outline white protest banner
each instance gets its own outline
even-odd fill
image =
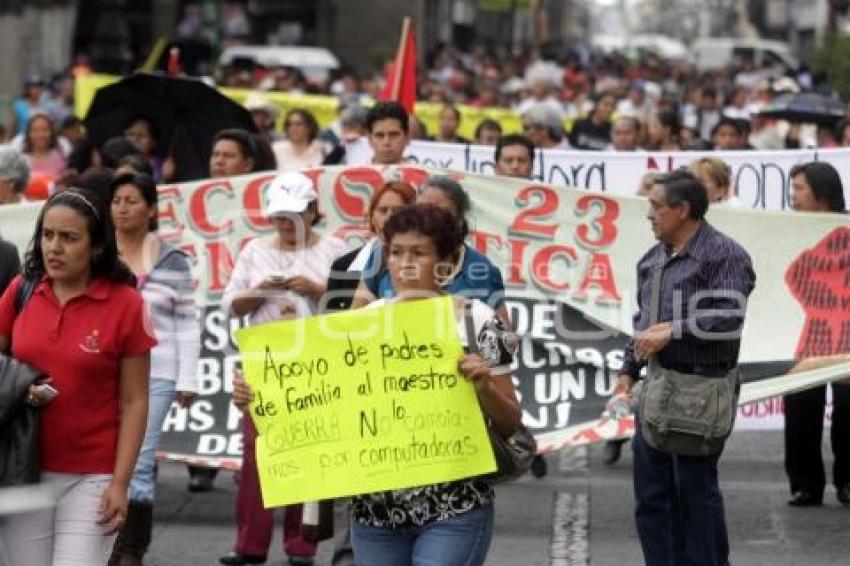
[[[644,199],[453,171],[472,198],[470,245],[488,256],[504,273],[508,310],[522,341],[514,365],[515,384],[522,399],[525,422],[538,434],[548,433],[597,420],[615,383],[635,307],[635,263],[655,242],[646,218],[647,203]],[[850,291],[845,282],[850,272],[850,227],[844,215],[720,209],[711,209],[707,220],[742,244],[751,255],[757,276],[756,288],[750,299],[741,352],[742,372],[751,381],[783,375],[815,345],[822,354],[845,352],[840,330],[850,323]],[[182,248],[191,258],[197,286],[196,299],[201,308],[203,350],[198,370],[202,394],[189,410],[173,407],[165,422],[162,449],[174,457],[232,467],[241,453],[240,415],[229,401],[233,369],[239,362],[232,336],[241,323],[219,311],[220,298],[240,249],[248,239],[271,233],[272,228],[260,213],[263,191],[274,173],[160,186],[160,236]],[[407,165],[385,170],[368,167],[331,167],[305,171],[317,183],[324,220],[319,229],[343,237],[354,247],[367,236],[365,217],[370,194],[389,176],[417,184],[436,171]],[[27,246],[37,215],[36,206],[0,207],[0,230],[22,250]],[[835,370],[826,370],[827,379],[839,378]],[[752,414],[767,413],[766,405],[752,410]]]
[[[668,172],[703,157],[720,158],[731,166],[734,192],[744,207],[773,210],[785,210],[790,208],[790,171],[793,166],[811,161],[826,161],[838,170],[844,185],[846,198],[850,202],[850,148],[831,149],[752,151],[605,152],[554,149],[536,150],[532,179],[544,184],[588,189],[616,195],[633,195],[637,190],[642,176],[649,171]],[[411,164],[482,174],[495,174],[494,147],[473,145],[417,141],[408,146],[406,157]]]

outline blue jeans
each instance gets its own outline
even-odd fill
[[[457,515],[448,519],[436,521],[423,526],[397,529],[369,527],[352,520],[351,537],[356,566],[480,566],[484,564],[492,536],[494,511],[492,504]]]
[[[655,450],[642,438],[640,424],[636,423],[636,432],[633,440],[634,460],[634,488],[636,500],[635,518],[638,534],[647,566],[728,566],[729,548],[722,495],[720,491],[717,469],[720,453],[707,457],[689,457],[672,455]]]
[[[129,499],[139,501],[153,501],[155,494],[155,477],[156,452],[164,421],[175,395],[175,382],[167,379],[151,378],[149,388],[149,408],[146,431],[130,484],[129,491]]]

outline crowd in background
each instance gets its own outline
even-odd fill
[[[833,147],[850,143],[846,122],[816,128],[778,122],[760,115],[781,93],[810,92],[835,97],[826,72],[810,70],[806,63],[793,70],[767,60],[760,66],[739,54],[724,70],[700,71],[694,63],[680,59],[665,59],[649,50],[630,57],[616,51],[605,53],[583,46],[508,46],[477,43],[465,51],[452,44],[440,44],[423,55],[417,78],[417,100],[444,105],[436,128],[429,132],[421,120],[411,119],[411,138],[493,145],[500,134],[508,134],[492,119],[476,124],[474,140],[459,135],[460,106],[509,108],[522,118],[522,128],[537,147],[569,147],[582,150],[779,149],[804,146]],[[192,65],[218,85],[267,92],[326,94],[338,97],[341,116],[328,135],[320,135],[317,119],[306,109],[281,119],[274,105],[255,100],[252,107],[267,115],[256,119],[279,162],[297,161],[304,166],[341,162],[339,147],[344,133],[347,143],[359,137],[361,149],[366,145],[362,125],[365,112],[356,110],[375,101],[385,81],[387,68],[378,68],[372,73],[358,74],[344,67],[323,78],[294,67],[265,67],[249,59],[237,58],[228,65]],[[22,153],[32,171],[28,196],[41,199],[50,194],[52,185],[67,186],[65,175],[80,174],[97,161],[96,149],[86,143],[84,126],[74,112],[74,78],[98,70],[84,54],[80,54],[66,72],[53,77],[29,76],[21,95],[9,98],[0,138]],[[174,31],[176,41],[223,41],[223,45],[240,44],[252,36],[252,22],[243,6],[228,2],[215,30],[210,30],[198,5],[188,4]],[[156,145],[156,129],[143,124],[126,124],[127,136],[153,163],[155,180],[185,180],[168,160],[168,148]],[[368,155],[354,147],[345,162],[356,162],[351,154]]]
[[[476,124],[473,140],[458,134],[462,116],[458,104],[511,107],[520,117],[523,132],[537,147],[588,150],[772,150],[801,147],[835,147],[850,144],[846,120],[818,127],[789,123],[759,115],[777,96],[808,90],[833,95],[824,75],[801,69],[792,76],[777,76],[773,69],[753,69],[743,61],[723,71],[698,74],[692,65],[661,60],[649,54],[634,62],[619,56],[589,57],[574,52],[561,62],[543,61],[531,51],[495,54],[477,46],[467,55],[447,45],[432,54],[418,84],[419,98],[443,104],[435,130],[428,132],[423,120],[410,116],[410,139],[493,145],[504,132],[501,123],[487,118]],[[344,72],[327,84],[307,85],[302,75],[294,68],[241,70],[235,66],[216,70],[221,84],[256,89],[245,101],[264,140],[269,143],[277,161],[292,169],[337,163],[360,164],[370,158],[365,128],[365,113],[381,81]],[[83,58],[72,69],[48,82],[37,76],[28,78],[22,95],[12,100],[0,138],[22,155],[31,173],[25,189],[26,198],[43,199],[118,150],[119,159],[131,151],[127,144],[112,139],[110,147],[92,147],[81,118],[74,113],[74,77],[89,71]],[[124,126],[124,136],[152,166],[155,181],[184,180],[157,137],[155,124],[141,116]],[[321,91],[338,95],[340,117],[323,132],[308,107],[291,109],[284,117],[264,94],[278,91],[291,93]],[[506,64],[495,64],[504,56]]]

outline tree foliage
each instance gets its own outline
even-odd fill
[[[843,100],[850,100],[850,36],[843,35],[829,34],[824,39],[820,46],[814,52],[812,58],[813,70],[826,72],[829,78],[830,85],[839,93]]]

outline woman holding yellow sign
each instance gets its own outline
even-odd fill
[[[253,239],[240,253],[229,284],[224,293],[222,309],[232,316],[248,316],[251,324],[260,324],[288,318],[308,317],[318,312],[332,262],[346,251],[345,243],[338,239],[318,234],[312,227],[320,220],[317,195],[312,181],[301,173],[287,172],[279,175],[272,180],[267,191],[264,213],[276,230],[271,237]],[[233,552],[220,558],[219,563],[231,565],[265,563],[274,527],[274,511],[263,508],[254,451],[257,432],[250,417],[243,420],[244,457],[241,478],[237,492],[236,513],[238,533]],[[285,507],[284,548],[291,564],[312,564],[317,545],[301,536],[302,505]]]
[[[354,496],[352,510],[352,540],[356,564],[368,566],[403,566],[425,563],[448,566],[479,565],[484,563],[492,535],[494,493],[491,484],[481,478],[468,478],[463,480]],[[395,297],[377,301],[372,305],[434,297],[444,294],[441,283],[456,261],[456,254],[462,242],[461,229],[452,213],[431,205],[420,204],[406,207],[393,214],[383,227],[387,265],[396,293]],[[507,331],[492,309],[480,301],[456,296],[455,308],[459,334],[464,345],[475,339],[480,354],[467,354],[458,360],[458,371],[474,384],[480,406],[495,430],[506,437],[514,433],[520,425],[521,413],[514,391],[509,368],[517,345],[515,334]],[[234,387],[234,403],[243,410],[251,403],[253,393],[244,380],[237,378]],[[475,337],[467,337],[464,314],[469,306]]]

